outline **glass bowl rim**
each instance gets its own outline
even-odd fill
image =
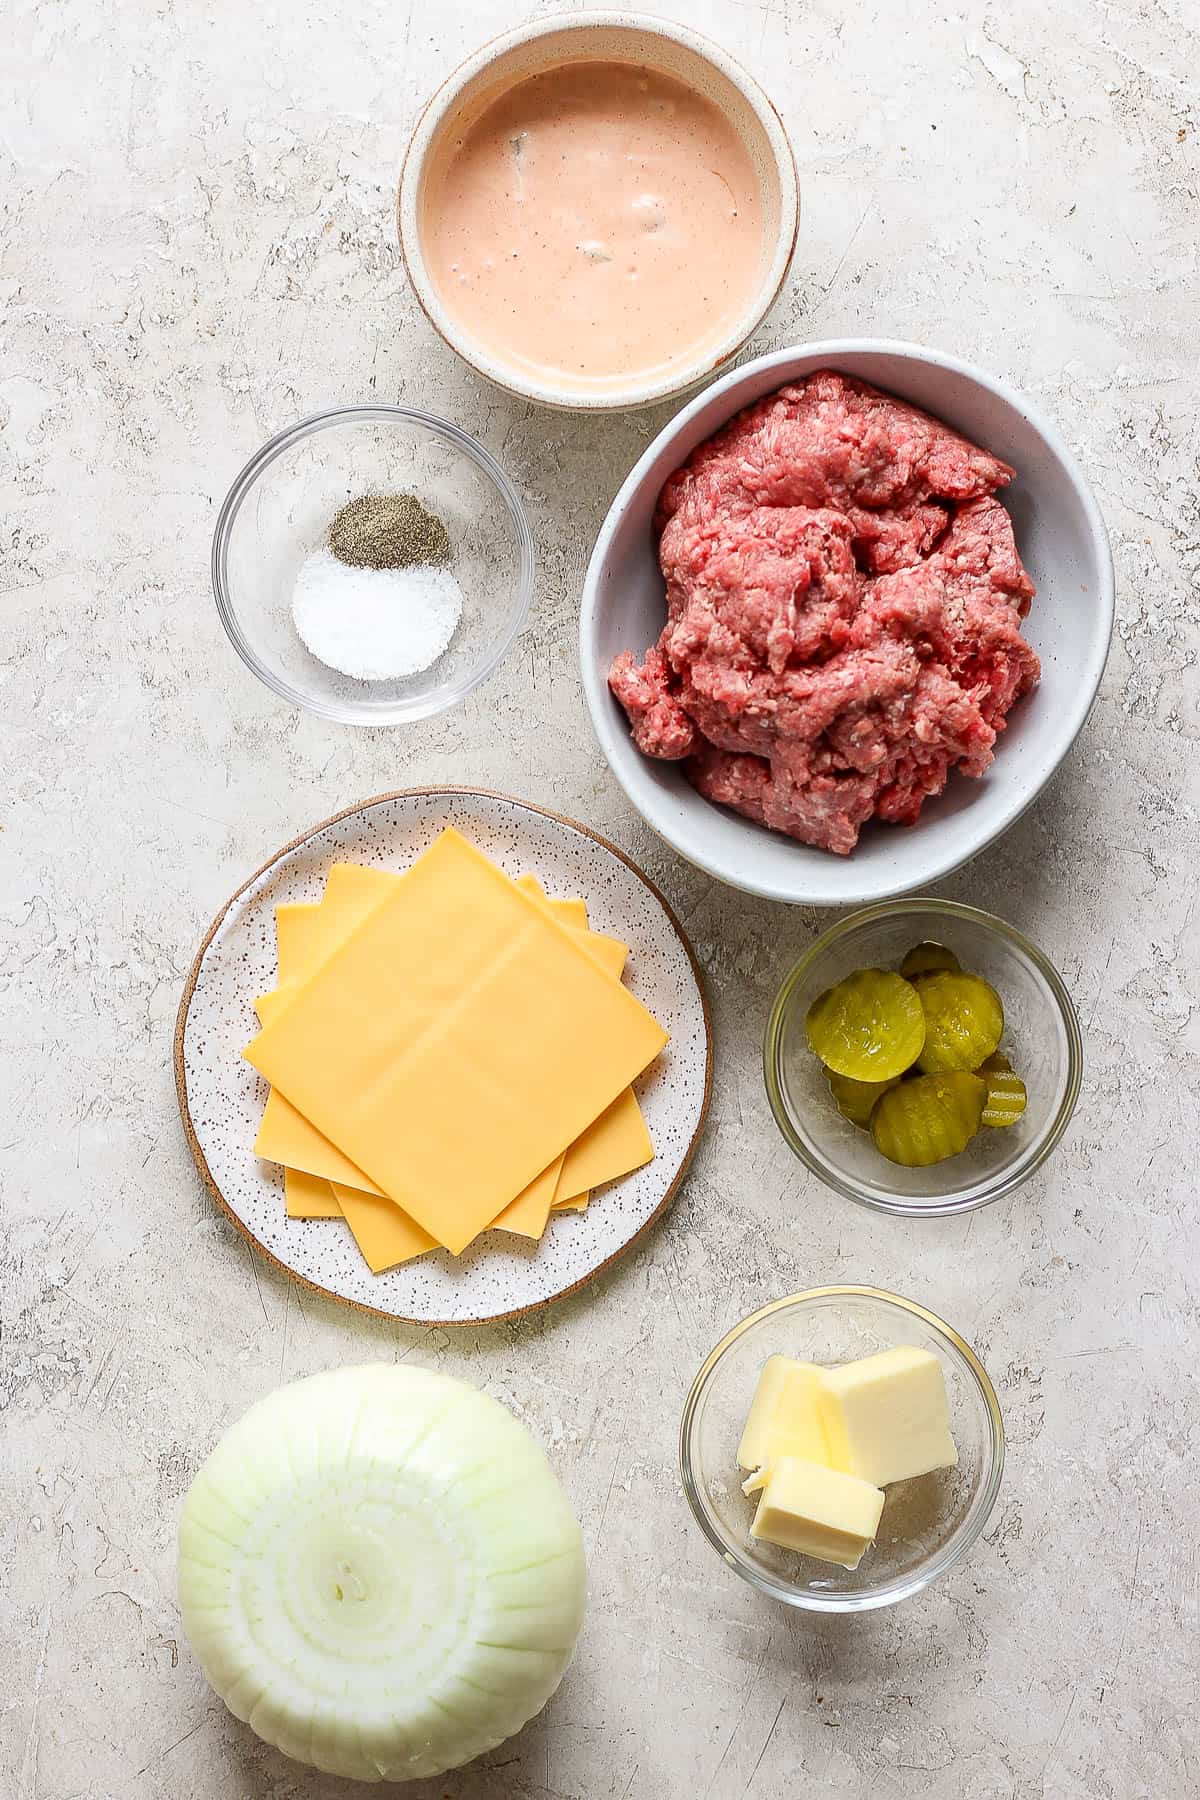
[[[536,559],[534,543],[524,504],[499,463],[480,442],[449,421],[422,410],[382,401],[328,409],[305,417],[270,437],[243,466],[224,497],[214,529],[211,553],[211,578],[217,609],[226,632],[240,659],[264,684],[282,698],[318,716],[337,723],[374,728],[431,717],[458,703],[490,676],[501,663],[526,620],[532,600]],[[267,468],[294,445],[327,428],[373,420],[402,421],[432,434],[472,462],[490,481],[507,508],[519,549],[516,600],[502,633],[468,678],[452,687],[412,697],[368,717],[352,707],[320,700],[295,688],[252,650],[239,624],[228,578],[228,551],[234,525],[249,494]]]
[[[931,896],[888,899],[854,911],[820,934],[788,971],[772,1005],[763,1041],[763,1070],[769,1105],[779,1130],[794,1153],[826,1185],[847,1198],[874,1211],[909,1217],[946,1217],[966,1213],[1010,1195],[1043,1165],[1062,1139],[1080,1096],[1084,1061],[1082,1033],[1072,999],[1058,971],[1041,950],[1017,928],[983,909]],[[796,1131],[784,1103],[778,1075],[785,1017],[794,991],[813,964],[853,930],[897,916],[922,913],[957,920],[1003,939],[1032,965],[1048,986],[1064,1028],[1067,1045],[1067,1071],[1063,1096],[1043,1132],[1011,1166],[959,1193],[935,1201],[876,1195],[812,1151]]]
[[[678,1453],[683,1486],[692,1514],[722,1561],[752,1586],[772,1598],[801,1609],[827,1613],[856,1613],[881,1609],[920,1592],[961,1560],[981,1535],[992,1512],[1002,1484],[1006,1441],[1002,1415],[993,1384],[977,1354],[957,1331],[929,1309],[888,1290],[865,1284],[831,1284],[788,1295],[762,1306],[733,1326],[710,1351],[691,1384],[681,1418]],[[711,1380],[726,1353],[746,1333],[775,1314],[824,1298],[864,1298],[882,1302],[917,1318],[950,1343],[962,1357],[983,1402],[989,1425],[989,1463],[976,1518],[968,1529],[962,1529],[912,1575],[876,1592],[836,1595],[813,1593],[792,1587],[736,1556],[711,1525],[702,1501],[689,1447],[696,1414]]]

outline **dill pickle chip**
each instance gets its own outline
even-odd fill
[[[1007,1057],[998,1052],[983,1061],[977,1072],[987,1087],[987,1096],[982,1117],[983,1126],[1000,1128],[1013,1125],[1022,1116],[1027,1104],[1027,1091],[1022,1078],[1014,1071]]]
[[[898,1076],[882,1081],[859,1081],[827,1069],[827,1079],[838,1110],[852,1123],[864,1129],[869,1128],[871,1113],[878,1099],[897,1083]]]
[[[911,981],[930,974],[947,971],[960,972],[961,965],[955,953],[946,947],[934,942],[926,941],[916,945],[906,953],[900,965],[900,974]]]
[[[922,978],[917,989],[924,1013],[926,1029],[924,1044],[917,1061],[923,1073],[972,1072],[996,1050],[1003,1032],[1004,1016],[1002,1004],[994,989],[979,976],[963,972],[939,972]]]
[[[809,1009],[805,1025],[809,1046],[830,1071],[859,1081],[887,1081],[899,1076],[917,1059],[925,1039],[925,1016],[914,986],[895,973],[873,968],[858,970],[819,996]]]
[[[986,1080],[972,1073],[955,1071],[920,1076],[890,1089],[877,1103],[871,1117],[871,1132],[875,1146],[886,1159],[906,1167],[925,1167],[961,1153],[979,1130],[988,1091]]]

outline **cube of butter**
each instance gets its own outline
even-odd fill
[[[824,1371],[818,1397],[831,1466],[879,1487],[958,1464],[958,1453],[951,1434],[944,1377],[940,1361],[933,1353],[913,1346],[901,1346],[838,1368]]]
[[[751,1536],[850,1569],[855,1569],[875,1535],[884,1503],[884,1493],[864,1481],[808,1460],[783,1455],[770,1465],[751,1530]]]
[[[817,1406],[822,1373],[818,1367],[777,1354],[771,1356],[763,1366],[737,1453],[737,1464],[744,1469],[758,1469],[785,1455],[820,1462],[827,1460],[824,1431]]]

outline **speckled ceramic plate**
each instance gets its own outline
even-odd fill
[[[686,1168],[707,1112],[711,1074],[711,1034],[695,958],[664,897],[621,852],[582,826],[509,797],[473,790],[447,788],[384,795],[328,820],[275,856],[234,895],[213,923],[192,966],[180,1008],[175,1045],[176,1078],[184,1127],[198,1167],[217,1200],[258,1249],[301,1281],[349,1304],[417,1323],[474,1323],[508,1317],[542,1306],[594,1277],[641,1236],[670,1202]],[[493,1231],[457,1259],[441,1251],[373,1277],[341,1221],[294,1221],[285,1217],[281,1170],[254,1157],[252,1149],[265,1098],[265,1085],[239,1053],[258,1027],[251,1002],[276,982],[274,908],[278,903],[319,900],[329,866],[338,859],[402,871],[451,823],[514,877],[532,869],[552,897],[585,896],[592,926],[631,945],[625,982],[670,1032],[670,1044],[636,1088],[657,1155],[647,1167],[597,1192],[586,1212],[553,1218],[540,1244]]]

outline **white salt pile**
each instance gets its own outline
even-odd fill
[[[391,569],[350,566],[325,547],[308,556],[297,574],[291,609],[296,629],[309,651],[325,665],[352,678],[367,681],[395,680],[430,668],[449,645],[461,617],[464,595],[450,570],[427,562]]]

